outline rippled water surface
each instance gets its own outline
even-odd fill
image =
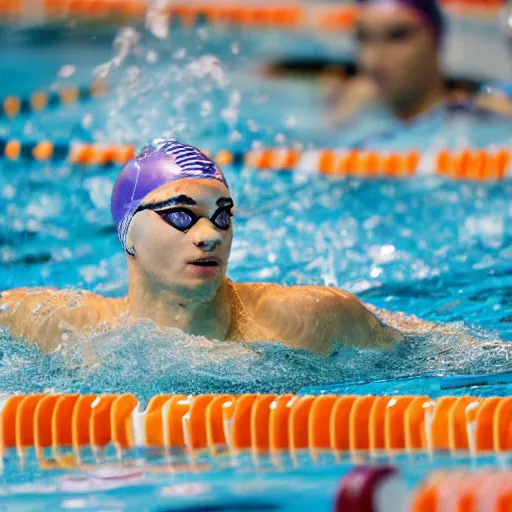
[[[337,357],[325,358],[266,344],[243,346],[185,336],[177,330],[161,331],[145,321],[120,331],[102,332],[76,340],[66,333],[60,352],[48,357],[14,342],[6,332],[2,335],[3,355],[0,388],[6,391],[31,390],[131,391],[145,397],[164,391],[295,391],[306,385],[358,380],[389,379],[413,375],[493,372],[512,370],[507,345],[489,342],[510,340],[511,314],[511,209],[508,199],[511,185],[455,184],[435,180],[405,183],[346,181],[331,182],[319,177],[251,173],[238,169],[229,169],[237,213],[229,276],[238,281],[275,281],[286,284],[323,284],[347,289],[377,307],[416,316],[439,325],[411,333],[404,345],[390,354],[341,349]],[[7,188],[30,190],[28,203],[19,204],[16,197],[4,198],[0,220],[3,226],[1,278],[6,287],[51,285],[85,288],[111,296],[126,294],[126,264],[110,221],[108,198],[116,170],[96,174],[63,168],[21,169],[1,174]],[[385,315],[386,319],[408,330],[409,322]],[[63,171],[70,172],[65,181],[58,176]]]
[[[59,352],[47,356],[13,339],[6,330],[0,331],[0,391],[131,391],[144,398],[159,392],[248,391],[296,391],[304,386],[428,375],[474,374],[512,371],[508,345],[512,332],[512,229],[511,184],[452,183],[434,178],[418,178],[405,182],[345,180],[333,181],[310,174],[256,173],[240,168],[227,168],[238,212],[229,275],[234,281],[274,281],[285,284],[319,284],[339,287],[357,294],[363,300],[393,313],[384,313],[386,320],[410,332],[404,345],[388,355],[370,351],[340,350],[336,357],[325,358],[267,343],[245,346],[198,339],[173,330],[163,332],[146,322],[77,339],[65,332]],[[114,33],[64,35],[54,32],[0,34],[12,50],[0,64],[5,81],[0,87],[3,96],[15,92],[26,95],[33,89],[73,84],[83,86],[91,80],[94,71],[110,80],[111,93],[95,102],[50,110],[34,116],[0,121],[0,136],[24,139],[47,137],[52,140],[109,140],[141,143],[151,138],[170,134],[203,146],[246,148],[254,144],[325,144],[339,139],[322,129],[314,84],[294,81],[279,83],[264,81],[247,63],[257,54],[252,36],[237,34],[224,37],[204,29],[193,35],[173,34],[163,41],[147,32],[125,28],[114,43]],[[84,169],[59,163],[41,164],[0,161],[0,287],[49,286],[83,288],[111,296],[126,294],[126,265],[110,218],[109,203],[112,186],[118,169]],[[434,323],[426,327],[412,329],[410,318],[393,316],[400,312]],[[504,393],[507,387],[485,389],[484,393]],[[24,57],[28,65],[20,70],[17,61]]]

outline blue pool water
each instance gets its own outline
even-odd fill
[[[203,340],[172,330],[163,332],[146,321],[114,331],[100,331],[80,338],[65,332],[58,352],[47,355],[12,338],[6,330],[0,330],[0,392],[132,392],[142,400],[160,392],[295,392],[307,387],[317,393],[336,383],[336,392],[505,395],[511,393],[512,285],[512,183],[449,183],[434,177],[404,181],[329,180],[319,176],[266,173],[231,167],[226,169],[237,207],[235,237],[228,276],[237,281],[274,281],[286,284],[319,284],[341,287],[380,309],[385,320],[408,332],[404,345],[385,355],[374,351],[342,350],[334,357],[326,358],[264,342],[247,346]],[[95,68],[125,55],[118,67],[110,65],[111,93],[104,98],[9,121],[0,119],[0,137],[60,140],[103,140],[140,143],[167,133],[208,148],[228,147],[245,149],[255,144],[341,145],[347,137],[364,136],[372,124],[361,125],[359,133],[332,133],[324,128],[315,84],[291,79],[278,84],[259,77],[254,68],[255,36],[214,34],[205,29],[194,36],[174,33],[164,43],[143,32],[135,45],[127,45],[134,34],[127,31],[113,47],[114,31],[102,29],[92,33],[69,27],[63,30],[0,31],[4,51],[0,63],[0,97],[13,93],[25,95],[38,88],[88,84]],[[126,267],[109,214],[110,193],[118,168],[102,169],[1,160],[0,165],[0,288],[43,286],[82,288],[115,297],[126,293]],[[41,496],[46,496],[45,506],[109,510],[129,509],[170,510],[203,502],[213,506],[227,501],[242,509],[248,495],[264,510],[329,508],[337,482],[348,466],[327,464],[324,471],[316,467],[255,472],[246,468],[218,468],[206,478],[198,470],[157,477],[150,471],[130,484],[130,501],[125,497],[126,487],[98,490],[99,480],[59,473],[13,472],[0,489],[3,507],[20,507],[20,493],[26,510],[41,510]],[[486,119],[482,126],[463,119],[447,128],[452,138],[431,128],[434,146],[440,138],[449,145],[507,143],[511,137],[502,121]],[[502,376],[491,381],[452,377],[501,372]],[[425,460],[408,466],[409,480],[413,482]],[[418,139],[401,134],[393,144],[416,144]],[[410,315],[432,322],[431,326],[418,328]],[[80,478],[86,491],[77,493]],[[245,478],[248,471],[254,476],[249,485]],[[33,487],[15,487],[24,481]]]
[[[8,332],[2,331],[3,356],[0,391],[131,391],[144,398],[161,391],[296,391],[304,386],[418,376],[505,372],[512,370],[507,342],[511,339],[511,184],[449,183],[434,177],[401,182],[348,180],[335,182],[315,175],[257,173],[233,167],[226,169],[238,209],[229,276],[238,281],[274,281],[286,284],[323,284],[347,289],[378,308],[414,315],[438,326],[417,329],[411,319],[402,320],[383,312],[384,319],[410,333],[406,344],[390,354],[343,350],[331,360],[273,345],[242,346],[201,341],[176,332],[163,333],[145,322],[120,331],[98,333],[76,342],[68,332],[57,355],[43,356],[35,349],[13,344]],[[254,144],[309,144],[308,133],[323,132],[313,84],[302,82],[280,84],[259,78],[248,58],[256,54],[243,33],[223,35],[205,30],[193,34],[173,33],[164,43],[145,32],[126,27],[119,32],[100,30],[94,35],[78,29],[2,32],[5,42],[12,47],[0,63],[2,76],[9,77],[1,86],[2,96],[15,92],[26,96],[31,90],[72,84],[85,87],[94,72],[108,75],[111,91],[105,98],[0,122],[1,134],[29,140],[44,137],[54,140],[109,140],[140,143],[156,136],[173,135],[210,147],[249,147]],[[7,162],[0,161],[0,282],[2,287],[47,286],[82,288],[115,297],[126,293],[126,267],[109,213],[111,187],[119,169],[80,168],[54,163]],[[99,354],[94,364],[80,364],[87,346]],[[27,63],[22,69],[16,64],[22,57]]]

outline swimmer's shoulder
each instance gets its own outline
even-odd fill
[[[317,286],[287,286],[275,284],[244,283],[234,285],[239,297],[253,319],[273,335],[273,339],[298,348],[303,348],[325,354],[332,353],[337,342],[342,342],[345,346],[389,348],[403,339],[399,332],[384,325],[353,294],[333,287]]]
[[[317,286],[288,286],[271,283],[232,283],[244,307],[250,316],[263,332],[267,333],[267,339],[281,342],[296,348],[304,348],[318,353],[327,354],[331,353],[338,328],[332,326],[338,324],[336,317],[340,309],[339,294],[335,289]]]
[[[53,288],[19,288],[0,292],[0,325],[7,326],[13,335],[27,340],[38,345],[45,350],[52,350],[60,343],[62,330],[67,329],[75,332],[79,332],[86,328],[93,328],[103,323],[114,324],[121,313],[125,312],[127,308],[126,300],[108,298],[86,291],[68,289],[60,290]]]
[[[100,310],[103,308],[119,314],[123,312],[127,309],[127,303],[126,298],[110,298],[84,290],[64,289],[58,289],[54,287],[47,287],[41,288],[36,287],[32,288],[19,288],[0,291],[0,318],[6,318],[22,311],[36,314],[51,306],[53,312],[63,308],[86,307]]]
[[[277,303],[281,303],[285,300],[289,300],[294,304],[303,304],[309,307],[312,304],[319,304],[323,307],[328,305],[335,308],[340,307],[340,300],[345,304],[352,301],[359,301],[354,295],[336,288],[316,285],[296,285],[290,286],[273,283],[238,283],[230,282],[230,285],[234,287],[244,304],[259,304],[266,303],[270,304]]]

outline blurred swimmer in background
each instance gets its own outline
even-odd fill
[[[446,32],[446,24],[437,0],[356,0],[361,9],[356,30],[356,61],[359,74],[348,80],[338,78],[335,73],[328,74],[323,81],[324,97],[329,113],[329,124],[336,126],[348,125],[370,105],[384,106],[402,127],[438,119],[442,121],[453,112],[483,110],[507,116],[511,111],[506,102],[498,102],[496,95],[489,94],[489,88],[485,86],[477,97],[459,91],[452,94],[447,90],[441,66],[441,52]]]
[[[46,351],[54,350],[61,342],[63,329],[80,334],[101,326],[118,326],[132,318],[153,320],[160,328],[176,327],[187,333],[214,339],[248,342],[268,340],[324,354],[332,353],[339,341],[347,346],[389,349],[404,338],[399,331],[384,324],[353,295],[338,289],[318,286],[282,286],[275,284],[232,283],[226,276],[233,234],[234,204],[225,177],[214,162],[197,149],[171,139],[159,142],[128,163],[119,174],[113,189],[111,207],[119,238],[127,260],[129,279],[127,298],[108,298],[84,291],[47,289],[16,289],[2,292],[0,299],[0,324],[8,327],[12,334],[38,344]]]
[[[335,89],[331,93],[333,102],[338,95],[339,100],[334,109],[335,122],[342,124],[348,121],[368,104],[379,102],[387,106],[396,118],[405,121],[410,121],[430,112],[442,105],[445,99],[445,90],[439,55],[445,32],[445,24],[439,7],[436,0],[358,0],[360,12],[355,34],[357,43],[356,58],[359,75],[346,83],[337,96]]]

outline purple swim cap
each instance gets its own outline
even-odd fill
[[[362,5],[401,5],[407,7],[416,11],[424,24],[432,30],[437,44],[441,43],[445,28],[445,24],[442,12],[438,3],[437,0],[356,0],[356,2]]]
[[[198,149],[192,146],[182,144],[173,139],[157,141],[154,146],[147,147],[144,152],[128,162],[118,176],[114,185],[111,201],[111,210],[114,222],[117,226],[119,239],[124,250],[130,254],[135,254],[127,246],[126,237],[130,223],[144,197],[154,190],[170,182],[187,178],[210,179],[218,180],[228,188],[228,183],[220,170],[215,163]]]

